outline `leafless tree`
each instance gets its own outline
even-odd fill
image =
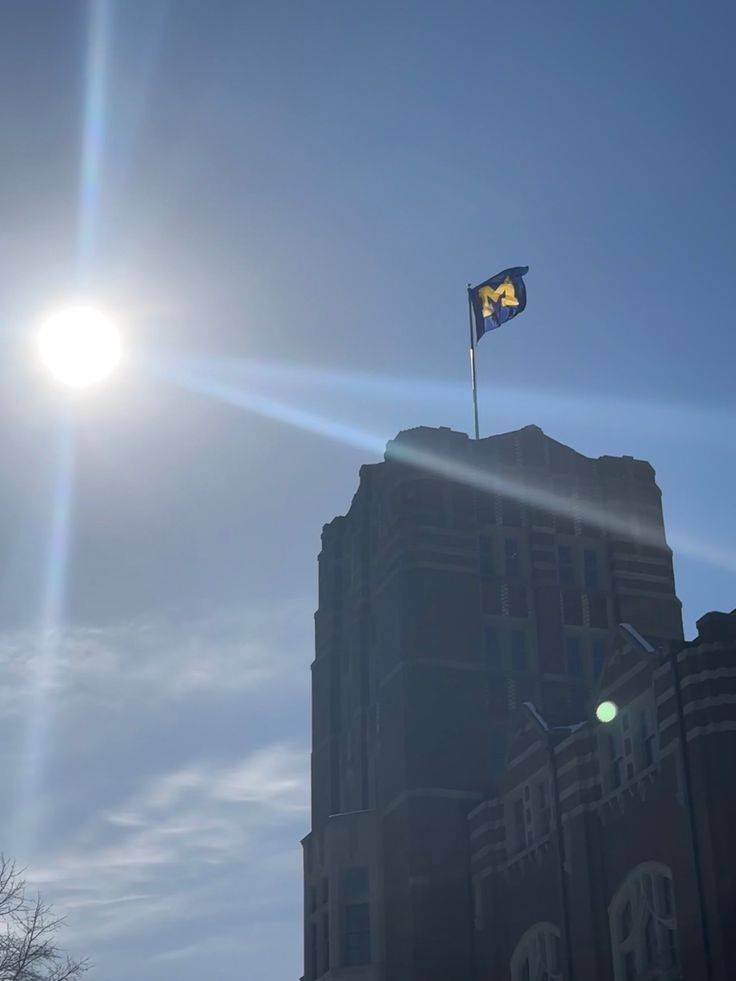
[[[0,856],[0,981],[77,981],[88,968],[86,961],[73,960],[59,949],[55,941],[57,931],[62,921],[39,896],[29,897],[25,880],[14,863]]]

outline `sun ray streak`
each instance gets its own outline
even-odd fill
[[[111,0],[91,0],[87,41],[79,198],[78,274],[82,285],[87,285],[97,241],[99,206],[100,177],[105,131],[105,113],[111,13]]]
[[[38,641],[31,664],[32,682],[30,701],[25,719],[26,727],[20,759],[21,767],[16,815],[15,854],[23,855],[31,846],[41,813],[40,794],[54,702],[53,694],[56,680],[57,657],[62,623],[74,482],[76,445],[74,429],[69,418],[62,418],[57,433],[54,485],[48,543],[46,557]]]
[[[410,465],[480,490],[513,498],[531,506],[577,519],[639,543],[667,549],[663,526],[634,520],[631,516],[578,498],[572,499],[546,487],[536,487],[476,466],[461,454],[446,457],[395,440],[391,445],[392,457]],[[383,454],[386,444],[385,438],[351,425],[262,396],[252,390],[218,380],[176,361],[166,364],[160,360],[154,369],[159,376],[180,386],[230,405],[321,435],[369,452]],[[732,549],[701,541],[688,534],[670,528],[669,538],[673,548],[682,555],[700,562],[730,571],[736,571],[736,557]]]

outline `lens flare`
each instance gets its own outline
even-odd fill
[[[618,707],[615,702],[606,700],[600,703],[596,709],[596,717],[601,723],[606,724],[613,722],[616,718],[618,714]]]

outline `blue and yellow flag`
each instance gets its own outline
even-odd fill
[[[505,270],[487,280],[478,286],[469,289],[469,295],[474,317],[476,343],[488,331],[496,329],[523,311],[526,305],[526,288],[523,278],[528,271],[528,267],[514,267]]]

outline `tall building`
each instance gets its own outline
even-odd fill
[[[682,638],[680,604],[675,594],[671,552],[666,544],[660,494],[650,464],[630,458],[586,458],[532,427],[476,441],[447,429],[414,428],[389,443],[383,463],[361,467],[359,487],[347,514],[324,526],[320,558],[315,660],[312,666],[312,827],[304,842],[305,930],[305,979],[370,981],[471,981],[475,954],[468,814],[493,795],[506,757],[511,716],[523,702],[533,702],[550,724],[585,716],[619,622],[629,622],[661,643]]]

